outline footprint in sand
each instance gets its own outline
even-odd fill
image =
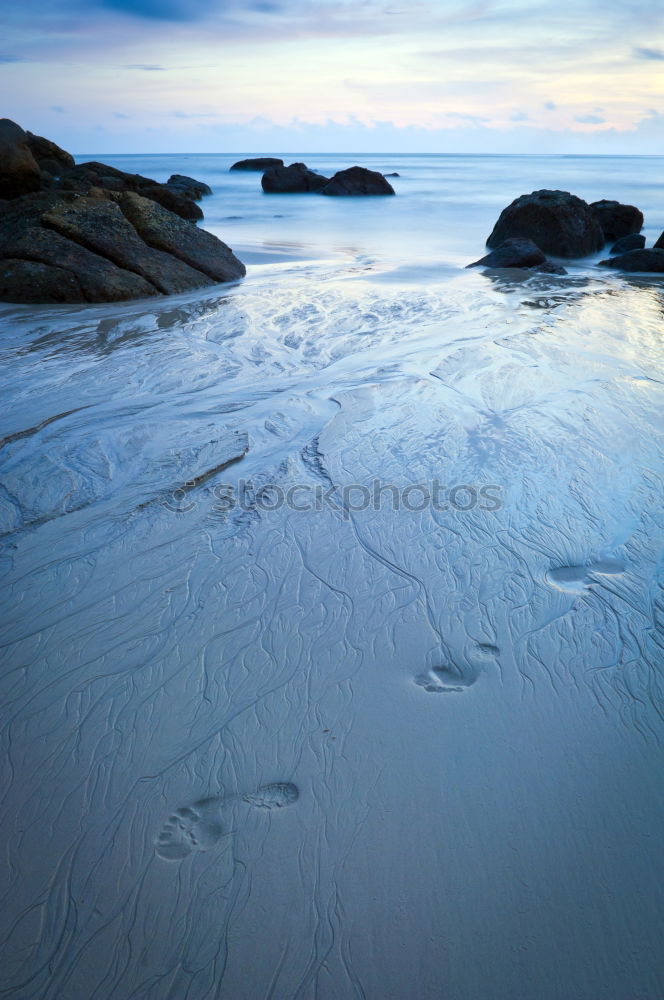
[[[416,684],[428,692],[437,693],[447,693],[462,692],[474,684],[478,675],[469,671],[464,672],[453,666],[444,665],[442,666],[435,666],[414,678]]]
[[[584,565],[576,565],[566,566],[550,569],[546,575],[547,582],[558,589],[573,592],[580,592],[590,584],[589,575],[616,575],[624,572],[625,566],[619,559],[603,559]]]
[[[198,800],[191,805],[179,808],[166,820],[155,841],[155,853],[164,860],[181,860],[194,852],[203,852],[209,850],[225,835],[232,831],[224,822],[224,816],[232,803],[244,802],[254,807],[266,809],[282,808],[295,802],[299,796],[298,788],[292,783],[275,783],[260,787],[256,792],[244,796],[218,797]]]

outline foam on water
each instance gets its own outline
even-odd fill
[[[0,554],[4,593],[0,826],[9,866],[0,915],[4,995],[30,1000],[394,998],[660,1000],[662,769],[662,285],[597,274],[586,261],[566,278],[490,276],[461,270],[509,197],[552,182],[592,197],[619,196],[648,210],[649,175],[640,160],[618,162],[607,190],[604,161],[532,160],[501,157],[473,165],[458,158],[384,161],[404,176],[398,199],[359,204],[319,198],[271,200],[255,191],[258,177],[227,175],[217,161],[145,158],[130,167],[161,179],[178,168],[220,189],[204,206],[214,225],[222,210],[250,219],[236,230],[254,250],[273,239],[272,213],[285,213],[282,242],[300,243],[296,254],[250,267],[245,283],[157,302],[95,307],[1,307]],[[448,224],[462,185],[473,219],[457,245]],[[399,492],[361,509],[353,489],[376,482]],[[273,509],[256,496],[261,485],[297,495]],[[328,496],[318,509],[296,510],[302,496]],[[435,480],[442,490],[440,503],[418,503]],[[419,265],[439,237],[438,255]]]

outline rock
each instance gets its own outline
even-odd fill
[[[653,248],[660,249],[664,249],[664,232],[663,232],[655,243]]]
[[[139,237],[137,231],[123,215],[119,205],[109,201],[86,197],[81,197],[70,203],[59,202],[42,215],[42,224],[124,269],[141,276],[163,294],[173,294],[207,286],[209,282],[205,275],[169,254],[148,245]],[[172,213],[165,213],[173,218]]]
[[[41,185],[40,169],[28,145],[28,135],[23,129],[11,120],[4,118],[0,120],[0,198],[10,199],[39,190]]]
[[[540,248],[531,239],[517,238],[512,238],[504,241],[492,252],[480,259],[466,266],[469,267],[482,266],[491,267],[532,267],[546,262],[547,258]]]
[[[640,249],[644,249],[646,241],[644,235],[634,233],[620,238],[610,249],[610,254],[618,254],[625,253],[631,250]]]
[[[537,272],[561,275],[567,275],[568,271],[561,265],[555,263],[547,259],[546,261],[530,269]]]
[[[292,193],[316,191],[320,190],[328,184],[329,178],[312,171],[303,163],[298,162],[285,166],[277,167],[266,170],[261,180],[263,191],[267,193]]]
[[[58,177],[76,165],[73,156],[49,140],[27,131],[27,143],[40,169],[53,176]]]
[[[198,181],[185,175],[173,174],[166,183],[166,187],[171,188],[184,196],[193,200],[198,200],[204,196],[212,195],[212,190],[205,182]]]
[[[639,209],[634,206],[622,204],[616,201],[605,200],[590,203],[590,210],[598,222],[604,234],[606,241],[614,241],[631,234],[639,233],[643,226],[644,220],[643,215]]]
[[[211,234],[180,218],[154,202],[133,193],[123,193],[118,200],[122,211],[141,237],[149,246],[170,254],[206,275],[214,281],[219,282],[233,281],[245,275],[246,269],[227,245]]]
[[[85,193],[91,185],[108,190],[138,192],[145,188],[152,188],[158,186],[155,180],[138,175],[125,172],[111,166],[94,161],[89,161],[75,166],[66,173],[62,180],[62,187],[68,190],[75,190]]]
[[[221,241],[152,201],[132,193],[111,194],[105,191],[101,198],[54,189],[0,203],[0,300],[16,302],[105,302],[147,297],[209,286],[216,281],[233,280],[244,273],[244,267]],[[140,237],[133,219],[139,221],[146,232],[153,228],[153,241]],[[130,224],[121,207],[126,200],[133,217]],[[153,245],[161,239],[162,246]]]
[[[337,172],[325,187],[321,190],[322,194],[332,196],[360,196],[395,195],[394,190],[382,174],[358,166],[354,166],[345,170]]]
[[[386,177],[400,177],[400,174],[396,172],[391,172],[393,173],[387,173],[382,176]]]
[[[664,248],[649,248],[647,249],[638,249],[604,260],[600,261],[600,266],[610,267],[628,272],[664,273]]]
[[[269,169],[283,167],[284,163],[282,159],[267,157],[260,157],[258,158],[251,158],[242,160],[235,163],[230,167],[230,170],[257,171],[263,172]]]
[[[122,269],[111,262],[42,225],[42,215],[63,203],[70,204],[77,196],[61,192],[50,192],[31,195],[12,201],[0,216],[0,268],[4,276],[0,296],[1,301],[38,303],[59,302],[107,302],[154,296],[159,294],[155,287],[136,274]],[[19,261],[26,265],[42,265],[38,267],[19,266]],[[62,278],[59,290],[54,283]],[[27,282],[31,277],[34,281],[31,287]]]
[[[192,221],[197,221],[204,218],[204,214],[200,207],[190,197],[180,193],[168,185],[156,185],[152,187],[143,187],[140,192],[142,196],[154,201],[184,219]]]
[[[605,240],[601,227],[585,201],[567,192],[540,190],[519,197],[503,210],[487,242],[488,247],[497,247],[508,238],[521,237],[531,239],[543,252],[566,258],[581,257],[595,252],[604,246]]]

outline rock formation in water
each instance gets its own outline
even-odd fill
[[[490,253],[482,258],[468,265],[467,268],[479,266],[495,268],[525,268],[549,273],[566,274],[565,269],[549,260],[539,247],[529,239],[519,238],[511,238],[506,240]]]
[[[590,210],[602,229],[606,242],[611,242],[630,235],[639,233],[643,227],[644,219],[642,212],[634,206],[624,204],[611,200],[600,200],[589,205]]]
[[[600,261],[600,266],[608,267],[629,272],[658,273],[664,273],[664,248],[648,248],[646,249],[637,249]]]
[[[583,257],[602,249],[606,241],[601,226],[585,201],[567,192],[555,190],[540,190],[519,197],[503,210],[487,241],[488,247],[495,248],[509,238],[520,237],[531,239],[544,253],[566,258]]]
[[[282,159],[271,157],[259,157],[255,158],[250,158],[239,161],[233,164],[229,170],[257,171],[261,172],[272,168],[283,167],[284,163]]]
[[[382,173],[358,166],[353,167],[337,172],[325,187],[321,189],[321,194],[331,196],[371,196],[394,195],[395,191]]]
[[[297,162],[286,166],[275,167],[265,171],[261,180],[263,191],[267,193],[297,193],[319,191],[328,184],[329,178],[309,169],[304,163]]]
[[[610,254],[619,254],[638,249],[644,249],[646,242],[645,237],[641,234],[634,233],[622,237],[616,241],[614,245],[610,249]]]
[[[225,244],[211,234],[196,227],[193,221],[203,216],[193,199],[210,192],[209,186],[182,175],[172,175],[167,185],[96,162],[75,165],[72,157],[49,140],[34,136],[7,119],[0,121],[0,233],[0,300],[20,303],[107,302],[183,292],[243,277],[246,269]]]

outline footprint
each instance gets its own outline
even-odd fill
[[[477,677],[469,672],[465,674],[456,667],[444,665],[435,667],[415,677],[415,683],[429,692],[438,693],[462,692],[475,683]]]
[[[589,574],[610,575],[616,575],[624,571],[625,565],[618,559],[604,559],[584,565],[576,565],[566,566],[550,569],[546,575],[547,582],[558,589],[575,592],[579,592],[590,584]]]
[[[243,796],[219,797],[198,800],[191,805],[177,809],[165,822],[155,841],[155,853],[164,860],[182,860],[191,853],[208,851],[225,835],[230,833],[230,824],[224,824],[224,813],[232,802],[243,801],[253,806],[266,809],[282,808],[296,801],[299,796],[298,788],[292,783],[276,783],[260,787],[257,792]]]

